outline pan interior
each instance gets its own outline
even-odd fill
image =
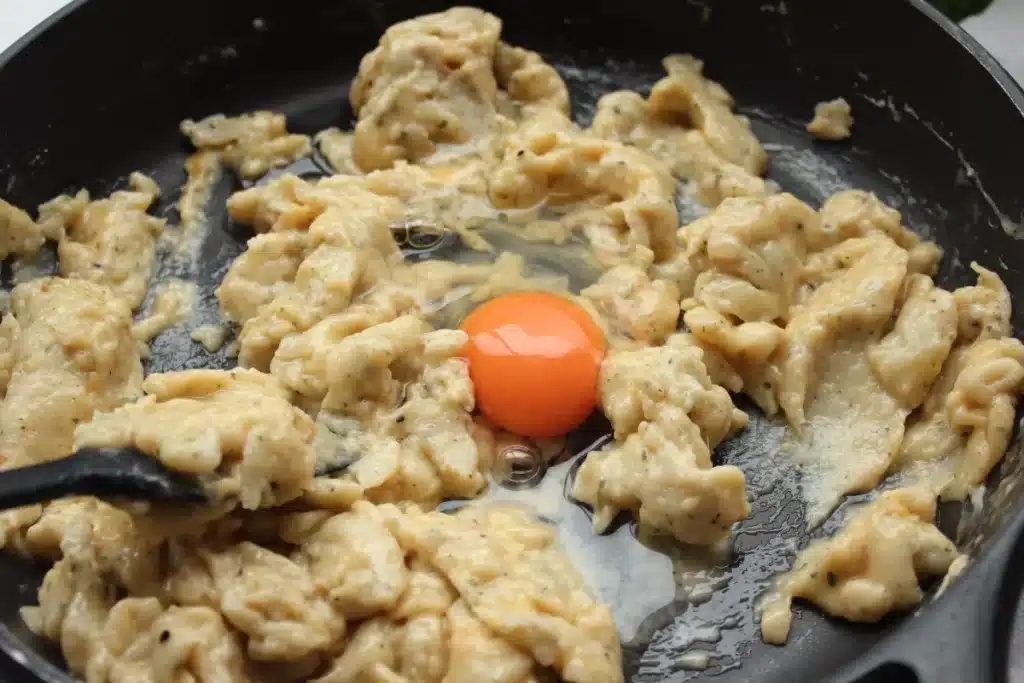
[[[1001,188],[982,185],[968,157],[945,130],[958,122],[934,119],[923,105],[897,98],[879,64],[839,64],[826,55],[826,14],[806,3],[772,6],[746,1],[727,11],[680,3],[670,11],[676,31],[668,31],[648,17],[636,19],[633,38],[615,32],[620,16],[598,13],[562,22],[556,32],[535,30],[511,3],[483,3],[507,21],[508,40],[537,49],[558,68],[571,89],[576,119],[587,122],[600,95],[623,87],[645,91],[661,74],[659,59],[671,51],[691,51],[706,60],[708,74],[730,89],[772,157],[770,179],[814,206],[839,189],[868,189],[903,213],[905,224],[947,249],[938,283],[950,288],[969,281],[969,262],[975,258],[1001,273],[1015,298],[1024,301],[1024,278],[1002,255],[1018,248],[1001,227],[1012,209],[994,204]],[[582,570],[613,606],[622,633],[628,672],[633,681],[819,681],[884,637],[896,619],[871,628],[838,623],[801,606],[787,647],[763,645],[757,631],[754,604],[773,574],[789,567],[797,550],[807,542],[796,472],[777,448],[785,428],[741,402],[752,418],[750,426],[719,449],[716,461],[740,466],[746,475],[754,514],[735,531],[730,553],[671,552],[635,542],[635,527],[625,519],[606,537],[591,534],[587,514],[563,494],[579,455],[550,470],[540,488],[501,494],[532,506],[555,522],[569,550],[595,558]],[[107,116],[82,114],[95,138],[109,138],[107,153],[94,139],[79,143],[74,155],[58,146],[60,131],[39,165],[0,167],[0,185],[12,201],[31,205],[71,186],[106,192],[137,168],[152,174],[164,189],[182,185],[185,152],[175,132],[181,118],[268,108],[288,113],[292,131],[311,133],[331,125],[350,126],[347,87],[362,52],[371,48],[386,23],[431,9],[430,3],[352,4],[354,18],[341,20],[336,12],[311,2],[298,2],[319,20],[298,24],[268,4],[256,3],[230,31],[245,32],[174,64],[162,96],[139,85],[138,97],[111,101]],[[252,233],[229,222],[222,205],[237,183],[226,177],[214,193],[198,269],[197,325],[220,319],[213,290]],[[24,628],[16,609],[32,603],[43,570],[4,553],[0,558],[0,579],[13,588],[0,593],[0,621],[33,650],[59,665],[59,654]],[[147,371],[233,366],[223,351],[208,353],[181,328],[172,328],[154,341]],[[814,143],[802,128],[816,101],[839,96],[850,98],[857,121],[852,145]],[[978,547],[999,524],[1008,507],[996,503],[965,523],[949,514],[945,530]],[[1019,441],[1015,439],[1003,469],[1004,486],[1017,481]],[[571,450],[580,452],[602,433],[599,425],[574,437]],[[168,192],[158,210],[174,219],[175,192]],[[834,532],[850,501],[816,535]],[[685,219],[696,215],[700,208],[684,202],[679,205]],[[839,20],[857,21],[855,12],[842,8]],[[868,10],[888,3],[867,2]],[[652,39],[637,39],[645,29]],[[7,157],[17,162],[18,148]]]

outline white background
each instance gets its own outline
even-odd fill
[[[984,15],[968,19],[963,26],[1002,63],[1018,81],[1024,84],[1024,43],[1019,40],[1024,34],[1024,0],[995,0],[993,5]],[[0,0],[0,52],[39,22],[66,4],[68,0]],[[1012,680],[1016,683],[1024,683],[1024,659],[1019,654],[1024,645],[1024,631],[1019,626],[1010,652],[1018,652],[1017,656],[1012,656]],[[1018,624],[1024,617],[1024,602],[1018,614]]]
[[[66,4],[66,0],[0,0],[0,52],[43,19]]]

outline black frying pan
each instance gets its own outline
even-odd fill
[[[978,45],[921,1],[703,0],[599,2],[482,0],[479,4],[504,18],[506,40],[538,50],[559,67],[573,91],[576,117],[585,122],[602,92],[625,87],[644,89],[660,77],[660,58],[670,52],[689,51],[705,59],[709,75],[727,85],[773,155],[771,177],[811,204],[846,186],[872,190],[904,212],[906,222],[947,249],[939,281],[950,288],[972,280],[965,265],[976,259],[999,272],[1015,297],[1018,334],[1024,321],[1024,245],[1007,232],[1024,214],[1019,157],[1024,149],[1024,94]],[[83,187],[104,193],[133,169],[150,171],[166,190],[181,185],[186,151],[176,129],[181,118],[265,108],[286,112],[293,129],[304,132],[351,123],[346,90],[361,55],[373,47],[386,25],[443,6],[444,2],[355,0],[173,0],[82,0],[0,56],[0,195],[28,208],[62,191]],[[753,426],[720,450],[719,457],[747,470],[756,514],[736,532],[732,579],[705,603],[671,601],[647,617],[624,645],[628,671],[635,681],[920,681],[924,683],[1005,681],[1009,628],[1024,574],[1024,508],[1014,492],[1022,477],[1019,437],[993,481],[983,513],[956,519],[958,511],[944,511],[944,528],[977,555],[973,566],[941,599],[924,605],[915,616],[864,628],[827,620],[811,609],[801,609],[787,647],[765,646],[757,635],[752,603],[772,571],[789,565],[795,548],[782,539],[801,537],[802,509],[782,463],[771,461],[771,425],[756,419]],[[42,680],[66,683],[54,650],[26,632],[16,608],[33,602],[41,570],[5,555],[0,558],[0,648]],[[217,318],[212,288],[248,235],[220,214],[211,239],[203,246],[201,317]],[[852,144],[818,144],[801,129],[817,101],[843,95],[853,103],[857,123]],[[230,361],[168,333],[156,341],[150,370],[227,365]],[[724,620],[729,625],[703,673],[680,669],[678,655],[695,640],[693,627]],[[609,550],[629,528],[596,542],[606,568],[628,575],[636,558]],[[231,189],[229,180],[217,190],[220,204]],[[22,680],[13,670],[4,679]]]

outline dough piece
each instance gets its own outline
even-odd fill
[[[568,88],[556,70],[544,61],[540,55],[533,51],[499,42],[494,56],[494,70],[497,83],[500,89],[499,96],[499,112],[517,106],[526,111],[510,111],[511,118],[529,118],[537,108],[546,108],[570,116],[570,100]],[[501,102],[501,95],[507,95],[511,102]]]
[[[185,260],[194,263],[202,243],[203,229],[206,224],[206,208],[216,184],[220,180],[221,174],[220,156],[217,151],[210,149],[200,149],[188,157],[184,165],[186,173],[186,183],[181,187],[179,199],[176,204],[179,216],[179,228],[177,232],[168,234],[176,256]]]
[[[633,91],[613,92],[600,99],[591,130],[598,136],[636,146],[650,153],[669,167],[678,179],[693,182],[701,201],[714,207],[728,197],[763,196],[769,191],[761,177],[767,169],[767,154],[752,132],[747,119],[734,113],[732,97],[721,85],[703,76],[703,62],[689,55],[672,55],[662,60],[668,75],[654,85],[647,101]]]
[[[808,394],[815,386],[815,368],[822,362],[832,346],[851,335],[862,337],[880,333],[891,318],[907,272],[908,254],[889,238],[879,234],[846,240],[818,255],[827,266],[821,269],[820,283],[804,303],[794,311],[786,327],[788,347],[779,388],[779,402],[791,424],[798,429],[805,423]]]
[[[363,171],[389,168],[398,160],[417,162],[432,155],[440,144],[462,144],[497,131],[495,100],[498,88],[494,73],[493,60],[502,24],[497,17],[475,8],[457,7],[443,12],[425,15],[390,26],[381,38],[379,46],[364,57],[350,92],[351,103],[358,117],[353,142],[353,158]]]
[[[807,131],[821,139],[835,141],[843,140],[851,137],[854,120],[849,103],[843,98],[838,98],[833,100],[816,103],[814,118],[806,127]]]
[[[680,313],[678,288],[675,284],[666,280],[653,280],[639,267],[628,265],[619,265],[605,272],[595,284],[583,290],[581,296],[591,301],[600,313],[610,321],[613,328],[635,340],[648,344],[655,345],[663,343],[677,328]]]
[[[907,269],[908,253],[882,234],[842,241],[822,256],[831,265],[824,273],[824,281],[803,305],[796,309],[786,329],[788,345],[779,384],[779,402],[795,432],[787,448],[803,467],[802,484],[809,522],[813,527],[825,519],[845,494],[866,491],[876,486],[900,449],[905,418],[911,412],[882,388],[866,355],[883,333],[893,315]]]
[[[505,668],[502,660],[519,661],[524,653],[541,666],[551,666],[566,683],[611,683],[623,681],[619,642],[608,608],[595,602],[579,573],[573,568],[557,544],[554,530],[536,523],[525,511],[497,506],[468,506],[455,515],[411,511],[387,523],[401,545],[429,561],[451,584],[462,598],[452,606],[449,615],[456,614],[459,626],[452,635],[452,667],[459,667],[460,675],[451,677],[451,681],[527,681],[527,672],[515,675],[522,665]],[[478,651],[473,644],[496,657],[486,669],[481,667]],[[455,643],[455,632],[464,637],[472,635],[472,641]],[[512,646],[513,650],[492,642],[494,638]],[[461,663],[454,653],[466,653]],[[483,628],[469,622],[470,614]],[[482,675],[475,678],[468,676],[473,670]]]
[[[900,212],[882,203],[873,193],[856,190],[846,190],[833,194],[827,199],[819,212],[820,220],[808,225],[806,235],[808,251],[820,252],[845,240],[856,237],[863,237],[882,232],[909,253],[908,271],[933,276],[942,255],[941,249],[933,242],[923,240],[902,224]]]
[[[445,11],[421,16],[389,26],[377,47],[363,58],[349,96],[358,120],[351,142],[351,157],[357,167],[366,172],[394,167],[398,162],[433,164],[485,152],[494,137],[513,127],[513,122],[532,116],[539,110],[569,115],[568,89],[557,72],[536,53],[500,42],[501,20],[490,14],[472,7],[456,7]]]
[[[499,160],[489,173],[490,200],[500,209],[527,209],[546,204],[566,213],[563,220],[568,226],[581,227],[603,264],[631,263],[646,268],[652,262],[661,262],[671,258],[676,252],[675,232],[678,226],[678,215],[675,205],[675,184],[665,166],[646,153],[628,146],[582,133],[561,114],[548,109],[544,114],[526,121],[517,131],[502,138],[497,153]]]
[[[41,228],[26,212],[0,198],[0,259],[5,259],[12,255],[22,258],[30,258],[35,256],[43,246],[45,239]]]
[[[239,635],[229,630],[217,611],[206,607],[183,608],[174,606],[164,609],[157,598],[126,598],[115,603],[103,583],[96,576],[76,572],[71,564],[65,559],[48,572],[40,592],[40,608],[24,608],[23,615],[32,630],[38,634],[60,642],[62,652],[70,670],[95,683],[126,683],[130,681],[155,681],[187,678],[197,683],[250,682]]]
[[[778,410],[775,392],[781,380],[780,369],[787,342],[785,327],[790,320],[791,308],[797,301],[801,279],[801,266],[806,254],[805,234],[816,229],[817,217],[811,208],[788,193],[763,198],[732,198],[724,200],[713,212],[678,230],[686,257],[676,275],[683,297],[684,321],[699,345],[720,355],[742,381],[741,389],[749,395],[770,415]]]
[[[216,151],[223,166],[235,169],[243,178],[254,179],[263,175],[273,168],[286,166],[311,153],[311,142],[309,136],[287,133],[287,118],[282,114],[266,111],[256,111],[231,117],[220,114],[210,115],[197,122],[190,119],[184,120],[180,125],[181,133],[188,137],[195,149]]]
[[[640,523],[657,533],[668,534],[685,543],[710,545],[727,536],[733,523],[747,518],[749,511],[742,471],[732,466],[712,467],[711,449],[747,423],[747,415],[735,408],[725,389],[712,383],[702,360],[702,352],[684,336],[676,336],[663,347],[614,352],[604,362],[601,373],[600,403],[615,429],[615,444],[588,455],[575,478],[573,497],[594,507],[594,531],[602,532],[621,510],[634,510]]]
[[[315,445],[321,462],[355,458],[355,462],[336,479],[319,478],[312,483],[305,497],[311,502],[328,508],[346,507],[355,498],[363,497],[376,502],[414,501],[430,508],[446,498],[472,498],[484,492],[491,454],[475,438],[471,415],[475,401],[466,363],[458,354],[467,337],[461,331],[433,330],[419,318],[408,314],[345,337],[324,355],[325,389],[319,417],[321,428]]]
[[[1012,434],[1018,398],[1024,386],[1024,344],[1008,335],[1010,331],[1010,300],[1008,292],[998,276],[976,264],[971,265],[979,275],[977,285],[958,289],[952,295],[959,314],[957,340],[921,408],[911,419],[895,467],[926,478],[948,500],[963,500],[973,488],[981,484],[1005,452]]]
[[[369,280],[375,283],[343,310],[327,315],[301,333],[293,321],[281,326],[288,334],[281,339],[271,362],[271,371],[298,394],[303,404],[312,407],[319,404],[327,392],[325,380],[327,356],[333,347],[347,337],[406,315],[424,316],[446,304],[453,292],[464,294],[470,303],[510,292],[541,289],[566,290],[565,281],[527,277],[524,273],[523,257],[507,252],[491,264],[458,264],[450,262],[429,260],[411,264],[398,263],[379,275],[373,275]],[[319,280],[311,280],[311,290],[317,290],[325,285]],[[301,322],[306,313],[300,311],[293,319]]]
[[[170,469],[206,478],[216,499],[237,498],[245,509],[279,505],[299,496],[312,479],[315,462],[312,446],[315,426],[310,418],[289,403],[289,394],[274,377],[252,370],[237,369],[232,371],[194,370],[150,375],[143,384],[147,397],[110,413],[98,415],[90,422],[79,426],[75,433],[75,447],[134,446],[158,459]]]
[[[955,545],[934,526],[936,504],[934,495],[926,489],[908,488],[884,492],[873,502],[860,509],[835,538],[816,541],[798,555],[794,569],[778,578],[775,587],[761,605],[761,632],[766,643],[784,644],[788,636],[792,620],[791,604],[794,598],[803,598],[819,606],[831,615],[857,622],[875,622],[891,612],[907,610],[919,604],[924,596],[918,584],[920,577],[943,575],[958,556]]]
[[[267,370],[281,341],[289,336],[304,332],[328,316],[346,310],[354,300],[375,285],[378,277],[387,267],[380,255],[374,251],[322,245],[309,254],[297,268],[293,282],[285,285],[277,295],[259,308],[256,315],[246,320],[239,335],[240,348],[239,363],[244,366]]]
[[[351,175],[362,175],[362,170],[357,166],[353,157],[353,134],[339,129],[335,127],[331,127],[320,132],[315,136],[315,140],[321,152],[336,173]]]
[[[193,311],[197,297],[197,288],[196,283],[169,277],[156,287],[151,309],[146,317],[136,322],[133,328],[133,335],[140,343],[147,343],[160,334],[181,322]]]
[[[76,426],[89,420],[96,411],[109,411],[141,395],[142,367],[131,329],[131,315],[126,303],[100,284],[57,278],[41,278],[15,287],[11,299],[13,318],[5,318],[5,324],[17,329],[12,348],[13,366],[5,400],[0,408],[0,450],[5,468],[20,467],[65,457],[73,451],[73,434]]]
[[[223,316],[241,324],[256,316],[261,306],[269,302],[293,280],[305,253],[306,234],[287,231],[258,235],[248,241],[246,250],[233,261],[216,292]]]
[[[56,225],[61,235],[58,247],[61,273],[66,277],[87,280],[108,286],[115,295],[123,297],[131,309],[137,309],[144,300],[155,265],[156,239],[165,228],[166,220],[145,213],[159,194],[156,184],[146,176],[136,173],[131,178],[133,189],[114,192],[109,198],[89,201],[89,195],[84,190],[75,197],[61,196],[40,207],[40,215],[53,230]]]
[[[939,375],[957,337],[958,317],[954,295],[935,286],[929,277],[922,275],[910,275],[904,283],[905,291],[902,304],[892,330],[868,350],[869,360],[875,375],[888,393],[908,409],[915,409],[923,403],[929,390]]]

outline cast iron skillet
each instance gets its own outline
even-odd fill
[[[848,187],[868,188],[902,210],[908,225],[947,248],[939,281],[949,288],[971,281],[967,266],[974,258],[999,272],[1015,297],[1015,327],[1024,322],[1024,246],[1010,235],[1024,212],[1018,157],[1024,147],[1024,95],[980,46],[922,2],[787,0],[774,5],[763,0],[602,2],[481,0],[480,4],[505,19],[505,39],[538,50],[559,67],[573,91],[576,117],[586,122],[598,95],[620,87],[645,88],[661,75],[659,59],[670,52],[689,51],[705,59],[709,74],[729,87],[773,155],[772,179],[815,205],[831,192]],[[181,118],[268,108],[288,113],[293,130],[309,132],[350,122],[346,87],[362,56],[391,22],[445,7],[438,1],[312,0],[173,0],[81,0],[59,14],[0,57],[0,196],[29,208],[60,192],[85,186],[96,193],[108,191],[134,169],[150,171],[166,190],[181,185],[186,151],[176,129]],[[867,628],[827,620],[811,609],[801,609],[788,647],[766,647],[757,636],[752,604],[771,572],[789,566],[796,542],[805,543],[798,496],[783,462],[773,460],[775,427],[756,419],[750,429],[721,449],[718,457],[743,467],[752,486],[755,516],[737,530],[732,565],[735,577],[707,602],[671,601],[650,615],[624,645],[628,674],[636,681],[919,681],[926,683],[1005,680],[1008,635],[1024,569],[1024,506],[1016,503],[1015,487],[1021,482],[1021,440],[1016,437],[979,514],[944,514],[945,529],[977,554],[975,563],[939,600],[925,604],[914,616]],[[16,608],[34,601],[41,569],[4,555],[0,559],[0,648],[37,677],[51,683],[69,681],[54,650],[26,632]],[[212,289],[249,234],[215,212],[211,238],[204,244],[198,276],[203,285],[200,318],[217,319]],[[857,120],[852,144],[821,144],[801,130],[817,101],[843,95],[852,102]],[[156,341],[150,371],[230,364],[171,331]],[[681,669],[678,658],[688,646],[703,648],[694,626],[728,623],[706,672]],[[632,556],[614,551],[628,527],[596,542],[604,567],[632,581]],[[232,189],[230,179],[218,189],[218,203]],[[171,190],[160,210],[169,212],[175,196]],[[573,507],[574,523],[585,523],[585,513]]]

